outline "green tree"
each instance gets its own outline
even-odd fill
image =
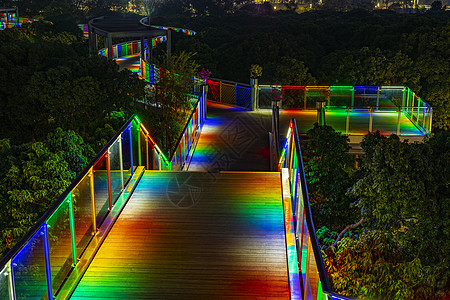
[[[162,69],[159,73],[159,78],[147,95],[149,101],[153,104],[153,108],[141,113],[143,116],[143,121],[147,122],[157,140],[157,142],[165,151],[167,155],[171,152],[193,108],[196,98],[192,97],[191,91],[192,87],[196,84],[193,77],[197,74],[198,66],[192,59],[193,53],[182,52],[177,55],[172,55],[169,60],[165,55],[157,64]]]
[[[90,147],[84,143],[82,138],[72,131],[63,131],[59,128],[55,132],[49,133],[46,141],[19,145],[11,145],[8,139],[0,140],[0,233],[0,257],[12,247],[30,228],[48,208],[64,191],[79,171],[83,169],[93,157],[93,153]]]
[[[355,173],[353,157],[347,152],[350,148],[348,141],[348,137],[337,132],[330,126],[321,126],[316,123],[313,129],[308,131],[308,139],[304,151],[304,155],[307,159],[305,163],[305,170],[310,196],[310,201],[315,223],[318,226],[326,226],[336,231],[341,230],[347,225],[359,219],[358,210],[350,206],[353,200],[346,195],[347,189],[353,185],[353,174]]]

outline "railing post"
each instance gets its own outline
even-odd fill
[[[150,170],[149,165],[149,161],[150,157],[149,154],[149,150],[148,146],[149,142],[147,138],[145,136],[146,152],[146,166],[148,170]],[[154,151],[152,154],[152,161],[154,162]],[[153,162],[152,165],[152,169],[154,169],[154,164]]]
[[[380,91],[380,87],[377,87],[377,95],[376,106],[378,110],[379,108],[379,101]]]
[[[43,237],[45,266],[46,272],[48,300],[53,300],[52,280],[51,277],[51,269],[50,256],[48,231],[47,222],[44,222],[43,226],[41,227],[44,231],[40,234],[44,236]]]
[[[308,109],[307,108],[307,88],[305,85],[304,94],[304,110]]]
[[[72,191],[71,191],[68,196],[70,198],[67,200],[69,204],[69,216],[70,226],[71,236],[72,254],[72,258],[73,262],[72,267],[75,267],[77,263],[76,245],[75,238],[75,227],[74,222],[73,203],[73,198]]]
[[[11,264],[11,260],[10,259],[7,265],[7,271],[9,276],[8,279],[8,283],[9,287],[8,290],[9,296],[11,300],[16,299],[15,292],[15,287],[13,275],[13,272]]]
[[[398,108],[398,116],[397,125],[397,129],[396,133],[399,137],[400,133],[401,115],[401,108]]]
[[[109,208],[110,212],[112,209],[112,200],[111,185],[111,181],[110,162],[110,147],[108,147],[106,154],[106,158],[107,176],[108,194]]]
[[[90,186],[91,202],[92,214],[93,230],[92,235],[94,235],[97,233],[96,220],[95,198],[94,183],[94,179],[93,168],[92,166],[89,172]]]
[[[138,162],[139,166],[142,166],[141,148],[141,134],[142,132],[140,124],[137,126],[139,126],[137,142],[138,148]]]
[[[430,113],[429,121],[429,125],[428,134],[430,134],[432,130],[432,115],[433,111],[432,107],[429,107],[429,115]]]
[[[406,99],[406,95],[407,87],[405,87],[403,88],[402,97],[402,105],[400,106],[405,107],[406,105],[405,106]]]
[[[124,187],[123,167],[123,163],[122,148],[122,132],[118,138],[119,146],[119,159],[121,175],[121,179],[122,191]]]
[[[130,151],[131,173],[131,177],[132,177],[134,173],[134,168],[133,155],[133,151],[132,134],[132,126],[130,122],[129,127],[129,133],[130,147]]]
[[[346,135],[350,134],[349,133],[349,127],[350,113],[350,109],[347,109],[347,113],[346,124]]]
[[[355,90],[353,86],[352,91],[351,106],[353,109],[354,105],[354,100]]]
[[[222,83],[223,82],[219,81],[219,103],[222,103]]]
[[[369,123],[369,131],[370,133],[374,130],[372,130],[373,124],[373,109],[371,106],[369,109],[370,114]]]
[[[202,97],[203,105],[203,110],[202,121],[206,119],[207,111],[207,99],[208,89],[208,85],[203,85],[202,93],[203,93]]]
[[[258,78],[251,78],[251,95],[252,111],[256,111],[259,107],[258,98],[259,93]]]

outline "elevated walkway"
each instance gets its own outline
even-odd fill
[[[245,172],[239,173],[174,172],[146,171],[134,193],[101,247],[74,293],[72,299],[289,299],[289,290],[280,173]]]

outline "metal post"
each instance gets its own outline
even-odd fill
[[[94,181],[93,167],[92,166],[89,172],[90,186],[91,202],[92,214],[93,230],[92,235],[95,235],[97,231],[96,222],[96,217],[95,200]]]
[[[138,139],[137,143],[138,145],[138,162],[139,166],[142,166],[141,148],[141,134],[142,132],[140,124],[137,126],[139,126]]]
[[[432,114],[433,112],[432,107],[429,107],[429,111],[430,115],[429,120],[429,125],[428,134],[430,134],[432,129]]]
[[[129,129],[129,133],[130,145],[130,151],[131,173],[131,177],[133,177],[134,173],[134,169],[133,154],[132,131],[132,127],[130,122]]]
[[[41,232],[41,235],[43,235],[43,238],[44,256],[46,273],[47,285],[48,300],[53,300],[52,280],[51,277],[51,267],[50,258],[49,241],[47,223],[45,222],[41,228],[43,228],[43,232]]]
[[[348,136],[349,132],[349,125],[350,113],[350,109],[347,109],[347,113],[346,124],[346,133]]]
[[[124,184],[123,169],[123,165],[122,148],[122,134],[118,137],[119,147],[119,155],[121,176],[121,181],[122,189],[124,188]]]
[[[270,153],[270,170],[273,171],[274,169],[274,162],[273,155],[274,157],[273,144],[273,133],[271,132],[269,132],[269,137]]]
[[[258,109],[257,100],[258,86],[258,79],[256,78],[251,78],[250,82],[251,84],[251,94],[252,110],[255,111]]]
[[[402,99],[402,105],[400,106],[405,107],[406,93],[404,92],[408,89],[405,87],[403,88]]]
[[[208,89],[208,85],[204,85],[203,88],[202,93],[203,91],[203,100],[202,98],[204,108],[203,111],[203,117],[202,115],[203,120],[205,120],[207,115],[207,99]]]
[[[219,81],[219,103],[222,103],[222,83],[223,82]]]
[[[379,108],[379,99],[380,89],[381,88],[377,87],[377,95],[376,106],[378,110]]]
[[[354,100],[355,90],[356,89],[352,88],[352,94],[351,103],[353,105],[351,105],[353,109],[354,105]]]
[[[372,132],[373,122],[373,110],[371,106],[369,109],[370,113],[369,124],[369,132]]]
[[[111,185],[111,181],[110,162],[110,149],[109,147],[106,154],[106,158],[107,176],[108,194],[109,208],[110,212],[112,209],[112,200]]]
[[[8,265],[8,267],[7,271],[9,274],[8,281],[9,289],[9,295],[10,299],[16,299],[15,292],[15,287],[13,275],[13,272],[11,264],[11,260],[9,260]]]
[[[305,86],[304,93],[304,110],[308,109],[307,108],[307,90]]]
[[[401,125],[400,126],[401,121],[400,123],[401,119],[401,108],[398,108],[398,114],[397,127],[397,131],[396,133],[399,137],[400,133],[400,127]]]
[[[150,159],[149,155],[149,151],[148,144],[149,142],[147,138],[145,136],[146,152],[146,164],[147,170],[150,170],[149,165],[149,159]],[[154,154],[153,152],[152,158],[153,160]],[[154,169],[153,165],[152,164],[152,169]]]
[[[73,196],[72,191],[71,191],[68,197],[71,197],[68,199],[69,205],[69,214],[70,228],[71,234],[72,254],[72,258],[73,262],[72,267],[75,267],[77,263],[76,245],[75,236],[74,214],[73,211]]]

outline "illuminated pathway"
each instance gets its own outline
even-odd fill
[[[222,170],[245,171],[269,171],[270,167],[268,132],[271,126],[271,120],[268,112],[252,112],[241,109],[214,103],[208,101],[207,118],[189,168],[189,171],[218,171]]]
[[[229,173],[211,174],[200,172],[169,172],[147,171],[78,286],[71,299],[242,299],[289,299],[285,240],[280,181],[280,173]]]

